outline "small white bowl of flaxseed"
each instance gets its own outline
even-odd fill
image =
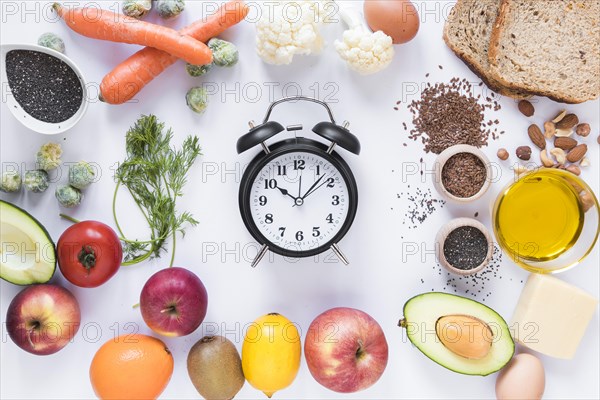
[[[474,146],[461,144],[452,146],[440,153],[435,162],[434,169],[434,186],[439,193],[445,198],[456,203],[467,203],[477,200],[485,194],[491,185],[492,173],[490,166],[490,162],[486,155]]]
[[[28,128],[39,133],[51,135],[62,133],[73,127],[84,115],[88,105],[86,84],[79,68],[65,55],[57,51],[39,45],[21,44],[4,44],[0,47],[1,77],[5,91],[5,102],[15,118]]]

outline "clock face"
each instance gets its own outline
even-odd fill
[[[329,244],[342,229],[349,215],[350,199],[348,184],[339,170],[325,157],[309,152],[296,151],[282,154],[272,159],[260,169],[251,186],[248,200],[251,217],[261,235],[273,245],[290,252],[307,252]]]

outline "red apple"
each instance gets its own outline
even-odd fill
[[[369,315],[362,311],[350,308],[333,308],[316,317],[309,327],[304,348],[305,356],[310,372],[317,382],[331,390],[342,393],[353,393],[371,387],[380,377],[386,368],[388,357],[388,345],[383,331],[378,323]]]
[[[66,289],[58,286],[47,284],[43,284],[28,287],[15,296],[8,308],[6,321],[8,334],[15,344],[24,350],[37,355],[48,355],[59,351],[71,341],[78,330],[81,320],[79,304],[75,297]]]
[[[185,336],[196,330],[203,321],[207,311],[208,297],[205,287],[200,279],[193,273],[186,269],[174,267],[162,270],[156,273],[147,281],[142,290],[140,298],[140,306],[143,319],[152,330],[164,336]]]

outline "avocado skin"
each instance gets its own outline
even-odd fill
[[[44,226],[38,220],[25,210],[19,207],[14,204],[0,199],[0,208],[3,204],[10,208],[14,208],[18,212],[22,213],[25,217],[29,218],[31,222],[35,223],[36,225],[40,227],[45,236],[48,241],[52,246],[53,257],[54,261],[52,273],[48,279],[48,280],[42,282],[20,283],[15,283],[2,277],[0,277],[3,280],[9,282],[18,286],[28,286],[32,284],[41,284],[46,283],[50,281],[54,275],[56,271],[57,263],[56,244],[52,239],[49,233]]]

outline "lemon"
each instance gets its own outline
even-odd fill
[[[261,391],[270,398],[274,393],[287,387],[294,381],[300,367],[301,349],[300,335],[295,325],[281,314],[271,313],[257,319],[247,329],[242,348],[242,366],[245,377],[252,386]]]

